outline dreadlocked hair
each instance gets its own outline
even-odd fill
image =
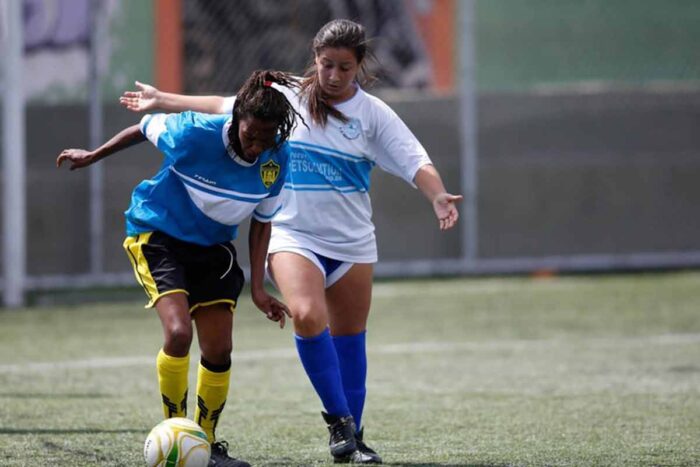
[[[325,24],[317,33],[312,43],[313,58],[317,57],[324,48],[346,48],[352,50],[360,66],[356,77],[357,82],[362,86],[372,83],[377,79],[367,70],[365,57],[374,58],[369,49],[364,27],[360,24],[346,19],[336,19]],[[325,128],[329,115],[345,123],[349,121],[348,117],[338,110],[331,104],[329,104],[320,85],[315,60],[312,59],[312,63],[307,69],[300,87],[300,95],[306,98],[306,103],[312,120]]]
[[[274,88],[273,83],[290,88],[300,88],[299,80],[288,73],[270,70],[257,70],[245,81],[237,93],[233,109],[234,120],[229,130],[229,136],[231,140],[237,139],[239,118],[252,117],[257,119],[276,122],[279,134],[274,147],[276,151],[289,137],[297,123],[298,116],[305,125],[303,118],[294,108],[281,91]]]

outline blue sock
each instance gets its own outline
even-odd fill
[[[366,330],[359,334],[344,336],[334,336],[333,341],[335,346],[339,361],[343,385],[350,412],[354,419],[358,431],[362,428],[361,421],[366,395],[366,383],[367,367],[366,348],[365,344],[366,340]]]
[[[327,413],[336,416],[346,416],[350,414],[346,397],[343,391],[343,387],[337,355],[329,330],[325,329],[322,333],[314,337],[306,338],[295,335],[296,347],[303,366]]]

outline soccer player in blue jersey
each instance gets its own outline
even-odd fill
[[[455,227],[459,216],[456,204],[463,198],[447,192],[425,149],[392,109],[376,97],[364,91],[367,44],[364,27],[349,20],[333,20],[320,29],[313,42],[313,64],[301,82],[301,89],[279,87],[309,125],[295,129],[290,137],[291,155],[290,168],[283,192],[283,209],[274,217],[269,252],[269,269],[292,314],[296,345],[301,362],[325,409],[323,416],[330,433],[329,449],[336,462],[382,463],[381,457],[364,442],[363,412],[366,395],[367,360],[365,346],[372,287],[373,264],[378,259],[369,193],[370,171],[376,165],[419,189],[432,205],[441,231]],[[217,96],[185,96],[163,93],[150,86],[138,83],[140,90],[124,94],[120,101],[129,109],[139,111],[160,108],[175,110],[190,108],[210,112],[224,112],[234,99]]]
[[[271,85],[295,86],[295,79],[281,72],[257,71],[239,89],[232,114],[216,115],[192,113],[145,115],[140,124],[129,127],[95,150],[66,149],[57,157],[57,166],[70,161],[72,170],[85,167],[121,150],[148,139],[164,154],[164,161],[158,173],[135,187],[126,216],[127,237],[124,246],[134,269],[137,280],[148,296],[148,307],[155,307],[162,323],[164,343],[157,357],[157,373],[165,418],[187,416],[189,354],[194,320],[201,352],[199,365],[194,419],[206,432],[212,447],[211,465],[218,467],[241,467],[249,464],[228,455],[228,443],[216,440],[215,430],[228,395],[231,362],[233,315],[244,280],[233,244],[239,223],[252,216],[249,235],[252,300],[268,318],[283,327],[288,308],[264,291],[264,271],[271,229],[270,220],[281,208],[280,194],[286,177],[290,150],[287,140],[296,123],[297,113],[283,94]]]

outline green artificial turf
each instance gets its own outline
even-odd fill
[[[469,278],[376,283],[368,336],[369,370],[364,439],[383,456],[386,464],[420,466],[700,466],[700,272],[558,277],[548,279],[516,278]],[[142,445],[148,431],[162,416],[156,387],[155,356],[161,344],[160,326],[154,311],[144,310],[142,302],[0,311],[0,465],[143,466]],[[326,432],[319,413],[321,408],[297,360],[290,327],[280,330],[265,318],[244,295],[235,322],[232,385],[217,434],[230,442],[233,453],[255,465],[330,465]],[[193,389],[195,371],[189,375]]]

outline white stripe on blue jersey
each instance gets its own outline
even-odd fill
[[[220,197],[223,197],[252,203],[256,203],[270,195],[268,193],[256,194],[245,193],[232,190],[222,189],[215,186],[211,186],[197,180],[179,172],[172,165],[169,169],[180,177],[185,184],[193,186],[196,191],[200,191],[204,193],[214,193]]]

